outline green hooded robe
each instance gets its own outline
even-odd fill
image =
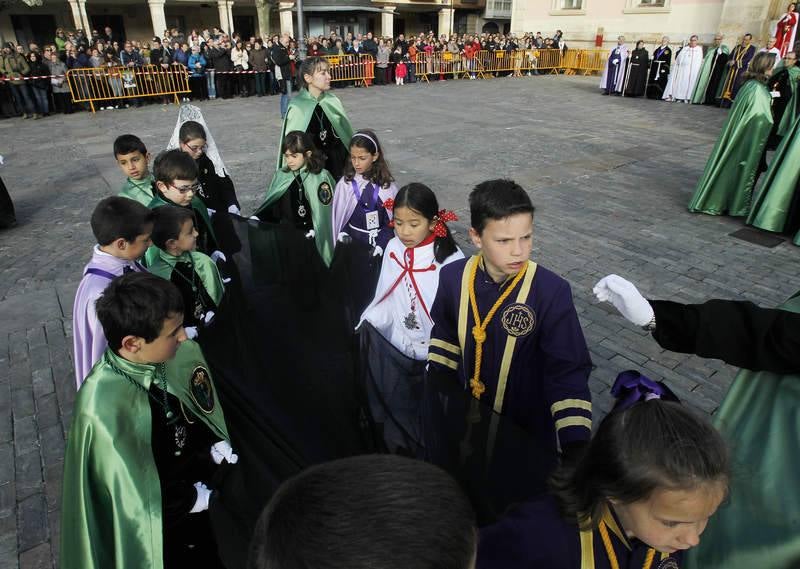
[[[705,55],[698,80],[695,86],[694,92],[691,101],[692,104],[702,104],[706,97],[708,86],[710,81],[716,55],[717,49],[712,46]],[[721,50],[725,55],[729,55],[729,48],[725,45],[720,45]]]
[[[313,174],[304,167],[298,172],[286,171],[282,168],[277,170],[266,193],[264,203],[255,211],[255,216],[276,203],[282,198],[293,182],[296,174],[300,176],[307,199],[311,208],[311,214],[315,235],[315,241],[319,253],[326,265],[330,266],[335,245],[332,235],[332,209],[333,193],[337,183],[325,168],[317,174]]]
[[[152,419],[147,392],[160,366],[134,363],[124,359],[108,349],[87,377],[77,394],[65,455],[62,499],[60,561],[60,569],[163,569],[163,542],[161,485],[151,445]],[[198,344],[184,340],[173,359],[164,365],[168,392],[175,396],[221,440],[229,440],[226,424],[209,369]]]
[[[181,261],[190,264],[202,283],[206,291],[218,308],[224,293],[224,286],[222,278],[216,265],[207,255],[196,251],[186,252],[178,256],[174,256],[163,250],[156,248],[158,256],[148,268],[150,272],[166,280],[170,280],[176,264]]]
[[[689,211],[716,215],[747,216],[750,210],[752,193],[759,167],[773,123],[771,112],[771,96],[765,84],[755,80],[748,80],[737,95],[726,122],[705,167],[704,171],[688,207]]]
[[[728,499],[711,518],[698,546],[690,550],[686,566],[690,569],[788,569],[800,566],[800,487],[798,480],[800,469],[800,374],[783,375],[767,372],[755,372],[742,369],[738,374],[714,418],[715,425],[731,445],[733,475]],[[800,314],[800,292],[783,304],[782,309]]]
[[[133,180],[127,177],[126,181],[118,195],[124,197],[137,201],[143,205],[149,207],[154,198],[154,192],[153,187],[154,179],[152,174],[148,174],[143,180]]]
[[[750,214],[747,219],[747,223],[760,229],[776,232],[783,232],[786,224],[792,201],[800,180],[800,122],[800,118],[794,122],[791,129],[785,134],[770,163],[759,192],[754,200]],[[800,245],[800,230],[794,237],[795,245]]]

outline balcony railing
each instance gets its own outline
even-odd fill
[[[484,18],[491,19],[510,19],[512,11],[512,0],[487,0]]]

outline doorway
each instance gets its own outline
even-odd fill
[[[27,47],[29,43],[33,42],[37,43],[40,47],[46,44],[53,43],[53,39],[57,28],[54,15],[11,15],[12,26],[14,30],[16,38],[18,44]]]

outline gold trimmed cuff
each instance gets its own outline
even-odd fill
[[[584,427],[591,430],[592,426],[592,422],[590,418],[581,416],[572,416],[557,420],[555,423],[556,432],[563,428],[577,426]]]
[[[592,402],[581,399],[566,399],[564,400],[558,401],[551,406],[550,411],[553,416],[557,413],[566,409],[582,409],[591,412],[592,410]]]
[[[437,338],[430,338],[430,346],[432,346],[440,348],[458,356],[462,355],[460,347],[456,345]]]
[[[454,370],[458,370],[458,362],[444,356],[438,354],[432,353],[428,353],[428,361],[435,362],[450,368]]]

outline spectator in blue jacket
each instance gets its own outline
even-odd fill
[[[205,70],[207,63],[205,57],[201,54],[199,45],[194,45],[191,49],[191,53],[188,58],[188,66],[190,73],[190,80],[191,96],[192,100],[203,100],[207,98],[207,87],[205,75]]]

